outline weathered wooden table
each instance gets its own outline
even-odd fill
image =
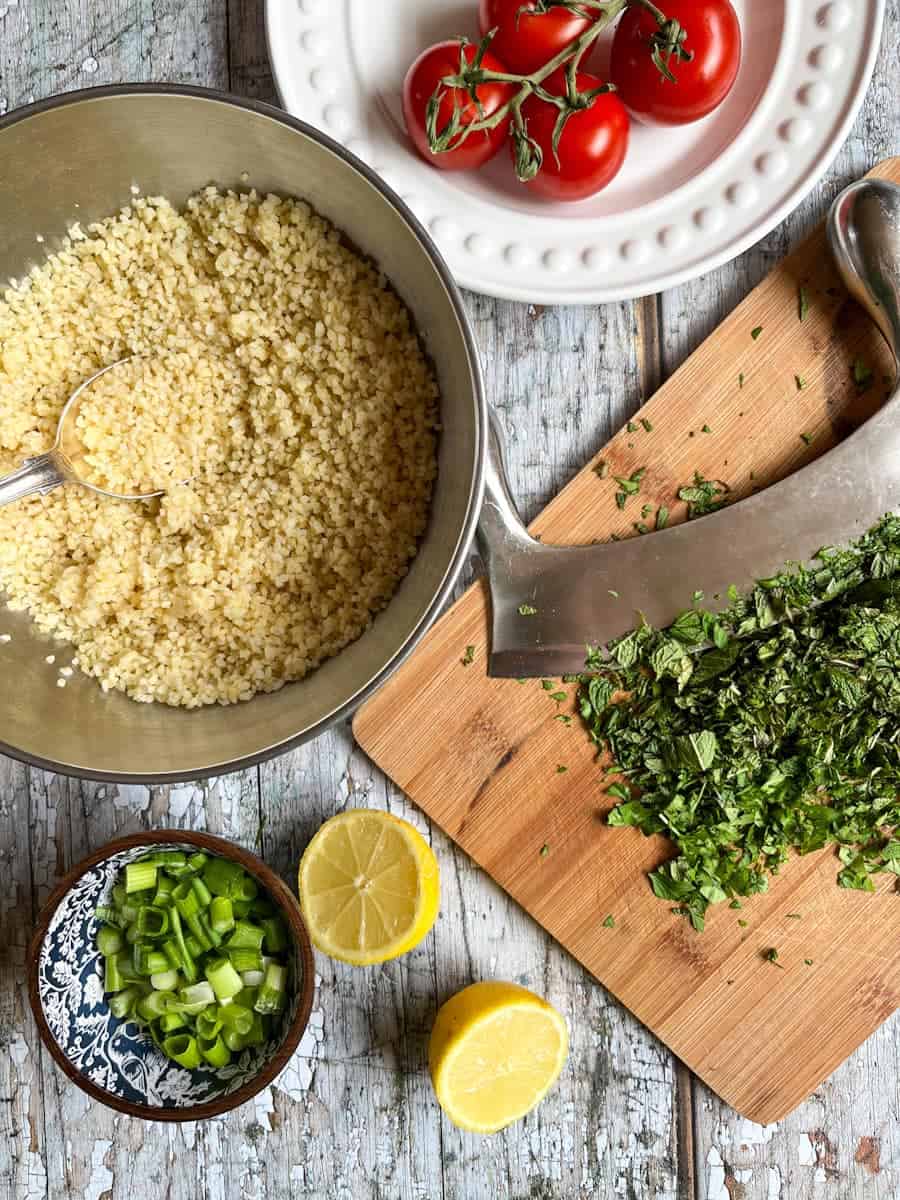
[[[776,1126],[756,1127],[722,1104],[617,1004],[375,771],[343,727],[261,768],[198,784],[164,788],[116,787],[55,777],[0,758],[0,1184],[5,1198],[82,1200],[313,1197],[331,1200],[695,1200],[893,1200],[900,1195],[900,1020],[891,1020],[795,1114]],[[86,1101],[41,1051],[24,992],[24,953],[32,920],[58,873],[116,834],[162,825],[206,828],[257,848],[291,880],[301,850],[319,822],[346,805],[384,806],[409,818],[431,838],[443,868],[443,906],[435,932],[418,951],[386,967],[355,971],[319,957],[314,1016],[299,1053],[277,1085],[225,1119],[173,1128],[141,1123]],[[863,111],[833,170],[787,223],[733,264],[661,297],[597,308],[551,309],[467,297],[492,397],[505,421],[514,484],[526,515],[532,515],[818,218],[837,189],[900,147],[900,0],[891,0],[879,64]],[[190,82],[273,99],[258,0],[0,0],[0,112],[53,93],[104,83],[141,80]],[[572,1034],[572,1058],[558,1088],[532,1117],[492,1140],[462,1134],[441,1118],[424,1068],[427,1036],[438,1002],[467,981],[494,976],[518,980],[544,994],[567,1014]]]

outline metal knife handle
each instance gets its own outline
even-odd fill
[[[884,335],[896,360],[900,363],[900,187],[882,180],[862,180],[844,190],[833,204],[827,226],[830,248],[847,289],[866,310]]]
[[[507,475],[503,452],[504,438],[498,415],[490,405],[489,414],[485,479],[485,495],[477,533],[479,550],[489,575],[495,570],[503,570],[511,558],[526,553],[540,545],[528,532],[518,513]]]
[[[0,507],[34,494],[45,494],[67,482],[71,477],[61,456],[52,450],[46,453],[27,460],[21,468],[0,478]]]

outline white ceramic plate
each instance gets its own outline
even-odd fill
[[[695,277],[736,256],[780,222],[816,184],[845,140],[871,77],[880,40],[885,0],[735,0],[743,31],[744,55],[738,82],[725,103],[701,123],[670,131],[634,125],[628,159],[617,179],[598,196],[575,204],[547,204],[519,186],[504,152],[480,173],[442,172],[428,166],[409,147],[401,116],[400,91],[407,66],[423,47],[458,33],[476,37],[474,0],[267,0],[266,15],[270,53],[282,102],[291,113],[335,137],[386,180],[427,227],[461,285],[494,296],[541,303],[601,302],[650,294]],[[595,65],[601,67],[606,46],[599,46]]]

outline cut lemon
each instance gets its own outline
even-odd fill
[[[355,809],[337,815],[323,824],[305,850],[299,867],[299,898],[313,944],[329,956],[356,965],[369,965],[398,957],[418,945],[429,932],[437,916],[439,904],[439,868],[434,853],[418,832],[408,823],[384,811]]]
[[[568,1035],[565,1020],[548,1002],[516,984],[488,980],[471,985],[449,999],[438,1011],[429,1044],[429,1069],[438,1101],[452,1122],[463,1129],[482,1134],[494,1133],[523,1117],[540,1102],[558,1078],[568,1054]]]

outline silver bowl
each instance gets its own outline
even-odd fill
[[[27,615],[0,608],[0,632],[12,635],[0,648],[0,669],[7,684],[0,692],[0,751],[53,771],[116,781],[165,782],[223,773],[250,765],[307,740],[350,712],[403,660],[436,616],[459,574],[474,532],[483,490],[486,412],[475,346],[459,295],[439,254],[411,212],[367,167],[327,137],[274,108],[203,89],[156,85],[89,89],[19,109],[0,121],[0,215],[0,282],[24,274],[34,262],[58,246],[69,225],[110,216],[131,199],[134,184],[146,195],[163,194],[177,206],[205,184],[305,198],[380,266],[409,307],[437,373],[441,394],[439,470],[428,529],[408,574],[388,606],[359,639],[304,680],[241,704],[188,711],[132,701],[119,692],[104,693],[93,679],[77,676],[62,690],[44,657],[60,645],[37,632]]]

